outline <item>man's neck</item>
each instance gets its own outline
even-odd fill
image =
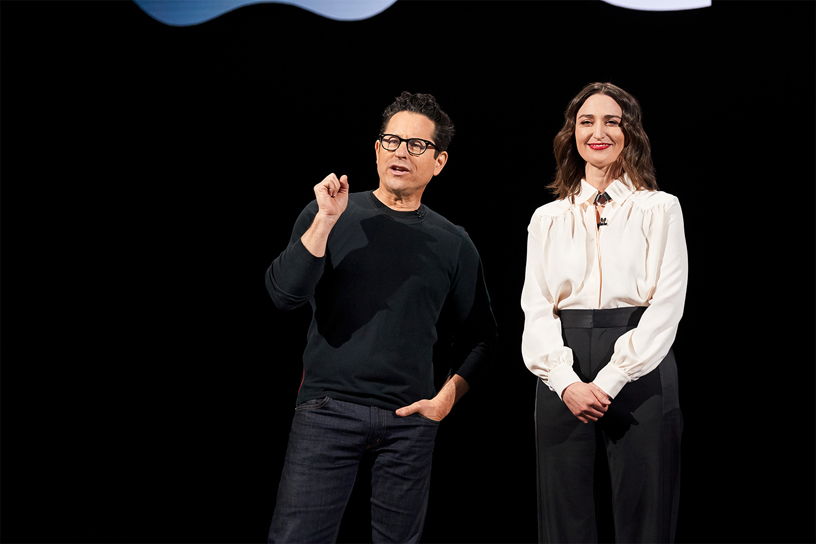
[[[384,204],[393,210],[398,211],[414,211],[420,208],[421,202],[422,191],[417,191],[411,194],[401,194],[390,191],[381,186],[373,192],[374,196]]]

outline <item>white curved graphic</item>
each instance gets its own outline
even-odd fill
[[[188,26],[202,23],[245,5],[260,3],[277,3],[293,5],[331,19],[345,21],[353,21],[365,19],[375,16],[394,4],[398,0],[133,0],[137,5],[153,18],[163,23],[173,26]],[[639,10],[658,11],[670,11],[702,8],[711,6],[711,0],[603,0],[604,2],[620,7]],[[467,3],[461,3],[461,9],[467,10]]]
[[[710,7],[712,3],[711,0],[602,0],[605,2],[620,7],[639,10],[650,11],[675,11]]]
[[[133,0],[139,7],[156,20],[172,26],[188,26],[202,23],[245,5],[268,2],[294,5],[325,17],[337,20],[348,21],[367,19],[382,12],[396,2],[396,0]]]

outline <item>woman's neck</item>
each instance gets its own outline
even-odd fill
[[[605,192],[608,187],[617,179],[622,175],[622,168],[617,164],[610,165],[602,168],[598,168],[588,163],[586,163],[584,180],[601,193]]]

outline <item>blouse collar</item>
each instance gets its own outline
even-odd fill
[[[612,199],[612,201],[621,204],[634,192],[628,175],[624,174],[623,178],[617,179],[610,184],[606,191]],[[594,198],[600,192],[582,178],[580,192],[575,195],[575,204],[580,205],[589,200]]]

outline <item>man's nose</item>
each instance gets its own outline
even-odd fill
[[[401,141],[398,146],[398,148],[394,151],[398,156],[403,157],[407,157],[409,154],[407,149],[408,147],[408,142],[406,141]]]

